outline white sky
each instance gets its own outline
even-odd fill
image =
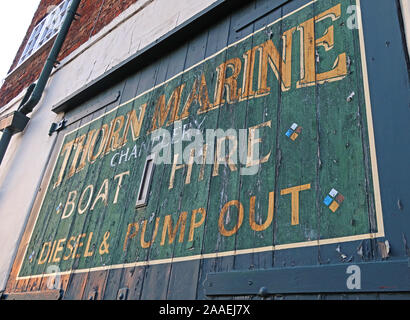
[[[40,1],[41,0],[0,0],[0,77],[0,84],[2,83],[11,65],[19,47],[25,35]]]

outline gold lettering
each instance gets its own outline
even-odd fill
[[[166,105],[165,94],[161,95],[158,100],[154,113],[152,124],[151,132],[163,126],[172,108],[171,116],[169,120],[166,125],[168,126],[175,121],[179,119],[178,114],[181,98],[182,92],[186,84],[183,84],[174,89]]]
[[[300,33],[300,64],[301,68],[300,73],[300,79],[297,83],[297,88],[305,87],[311,85],[315,85],[316,78],[315,63],[315,49],[314,26],[314,18],[311,18],[298,26],[297,29]]]
[[[46,262],[49,255],[50,254],[51,242],[45,242],[43,245],[42,249],[38,262],[39,265],[44,264]],[[47,248],[47,253],[43,259],[43,256],[44,252],[47,246],[48,250]]]
[[[250,198],[250,202],[249,221],[252,230],[257,231],[262,231],[267,229],[271,224],[273,219],[274,211],[274,192],[270,192],[269,195],[269,200],[268,215],[264,223],[260,224],[256,223],[255,218],[255,201],[256,197],[254,196]]]
[[[187,166],[187,172],[185,182],[185,184],[190,184],[192,172],[193,165],[195,152],[195,149],[191,149],[190,151],[190,155]]]
[[[179,215],[175,228],[172,227],[172,219],[171,215],[169,215],[165,216],[162,234],[161,245],[162,247],[165,243],[166,234],[168,234],[168,240],[169,244],[172,244],[175,239],[179,226],[180,226],[179,242],[183,242],[184,237],[185,233],[185,229],[187,218],[187,212],[183,212]]]
[[[64,261],[68,260],[71,257],[74,247],[71,243],[74,241],[75,241],[76,237],[72,236],[68,241],[66,246],[69,251],[69,254],[68,255],[64,255],[63,258]]]
[[[119,135],[120,135],[120,132],[124,125],[124,116],[119,116],[115,118],[115,119],[111,121],[109,134],[107,140],[106,145],[104,149],[104,155],[108,154],[111,151],[113,151],[118,148],[121,147],[121,143]]]
[[[255,96],[256,92],[253,89],[253,82],[255,62],[255,55],[256,51],[260,48],[257,46],[245,52],[243,56],[244,60],[244,68],[243,81],[240,100],[245,100]]]
[[[79,166],[77,168],[76,173],[78,173],[80,171],[85,167],[89,149],[90,147],[93,136],[96,131],[95,129],[93,130],[91,130],[88,134],[87,141],[83,149],[82,155]]]
[[[219,106],[214,106],[209,100],[209,95],[205,75],[206,74],[202,73],[201,78],[201,80],[199,90],[199,95],[198,97],[200,108],[197,113],[200,114],[205,113],[218,107]]]
[[[331,18],[334,21],[340,18],[341,12],[341,5],[339,4],[311,19],[304,22],[297,27],[301,35],[301,75],[300,79],[297,83],[297,88],[312,86],[317,83],[321,84],[329,80],[329,82],[343,79],[347,74],[346,57],[346,53],[339,54],[334,63],[333,69],[326,72],[316,74],[316,62],[315,64],[316,47],[323,46],[326,52],[334,48],[334,26],[330,26],[322,37],[316,40],[314,35],[315,23],[319,22],[327,18]]]
[[[92,206],[90,210],[94,210],[94,208],[99,199],[103,199],[102,200],[105,206],[107,205],[108,197],[108,179],[105,179],[102,184],[96,198],[95,199]],[[102,190],[104,189],[104,191],[102,194]]]
[[[70,192],[67,198],[67,200],[64,208],[63,213],[61,218],[62,220],[67,218],[70,217],[73,212],[75,207],[75,203],[74,200],[75,200],[77,195],[77,191],[75,190]],[[67,210],[70,205],[71,207],[70,211],[66,214]]]
[[[298,225],[299,223],[299,192],[306,190],[310,190],[311,186],[310,184],[304,184],[306,185],[302,185],[289,188],[281,190],[281,195],[291,194],[291,212],[292,210],[291,217],[291,225]]]
[[[217,79],[215,92],[214,107],[222,106],[225,102],[224,98],[224,92],[226,92],[226,99],[228,103],[232,103],[238,100],[239,96],[238,97],[237,80],[241,70],[241,60],[238,58],[232,58],[223,63],[217,67]],[[232,70],[232,74],[227,78],[226,73],[228,68]]]
[[[181,169],[185,167],[185,164],[183,164],[177,165],[179,157],[179,154],[174,154],[174,159],[172,167],[170,179],[169,184],[169,190],[173,188],[174,187],[175,171]]]
[[[49,263],[50,263],[53,257],[54,250],[57,242],[56,239],[53,243],[49,257],[48,262]]]
[[[137,235],[139,228],[139,224],[136,222],[128,224],[128,226],[126,236],[123,245],[123,251],[126,251],[126,247],[127,247],[128,240],[132,239]],[[131,231],[133,228],[134,230],[134,232],[132,234]]]
[[[195,79],[190,93],[185,104],[182,112],[180,118],[181,120],[186,119],[189,115],[189,110],[192,104],[196,101],[198,102],[199,98],[198,89],[198,79]]]
[[[127,137],[130,126],[131,128],[132,138],[134,142],[139,136],[142,124],[144,117],[147,104],[146,103],[141,106],[140,111],[139,117],[137,117],[136,112],[134,109],[127,113],[127,119],[126,123],[122,140],[122,145],[125,145],[127,142]]]
[[[237,169],[236,164],[235,166],[235,161],[232,161],[232,156],[236,153],[237,149],[237,141],[236,137],[232,136],[226,136],[217,139],[217,145],[216,149],[214,165],[213,176],[218,176],[219,174],[219,168],[220,164],[227,163],[231,171],[236,171]],[[224,140],[229,140],[233,142],[233,147],[228,149],[230,149],[230,151],[227,157],[221,157],[223,151],[223,155],[225,155],[225,151],[223,147],[222,146],[222,142],[226,141]]]
[[[70,154],[74,144],[74,140],[72,140],[64,145],[61,152],[60,156],[64,154],[65,154],[57,180],[54,185],[53,188],[55,188],[61,184],[63,177],[69,158]]]
[[[89,251],[92,238],[93,234],[93,232],[90,232],[87,243],[86,248],[84,253],[84,257],[91,257],[94,253],[94,251],[91,252]]]
[[[90,204],[93,194],[94,189],[93,185],[88,185],[83,191],[79,199],[78,208],[78,212],[80,215],[84,213],[88,208]],[[90,190],[89,196],[85,208],[81,208],[82,202],[83,202],[84,194],[85,196],[87,190]]]
[[[155,226],[153,234],[151,238],[151,241],[147,242],[145,240],[145,235],[147,224],[148,221],[146,220],[143,221],[143,227],[142,229],[140,243],[142,248],[149,248],[155,240],[158,230],[159,225],[160,217],[157,217],[155,222]]]
[[[292,60],[292,46],[293,34],[296,29],[296,26],[284,32],[282,36],[283,48],[282,59],[279,52],[271,39],[259,46],[259,54],[260,58],[259,69],[259,77],[257,95],[262,96],[268,94],[271,88],[267,86],[267,79],[268,63],[276,77],[281,83],[282,91],[287,91],[291,88]]]
[[[54,252],[53,258],[52,262],[57,263],[61,260],[61,258],[57,258],[57,254],[62,251],[63,251],[64,247],[60,245],[62,244],[61,243],[66,241],[65,237],[64,239],[62,239],[58,240],[56,248]]]
[[[76,168],[79,156],[82,151],[83,151],[84,143],[86,135],[85,134],[79,137],[74,140],[74,147],[72,148],[76,149],[76,152],[74,154],[74,158],[73,158],[71,166],[68,173],[67,178],[69,178],[73,176],[76,172]]]
[[[86,236],[86,233],[83,233],[77,237],[72,256],[72,259],[76,258],[80,258],[81,256],[81,254],[76,254],[78,249],[79,248],[83,246],[83,242],[79,241]]]
[[[244,216],[244,211],[243,206],[240,202],[236,200],[232,200],[225,204],[220,213],[218,223],[219,232],[224,236],[228,237],[233,235],[238,231],[242,224]],[[234,228],[230,230],[226,230],[225,227],[224,222],[224,218],[226,213],[231,206],[235,206],[239,209],[238,214],[237,223],[234,227]]]
[[[316,79],[318,83],[323,83],[326,81],[330,82],[343,79],[347,74],[347,66],[346,62],[347,58],[345,51],[344,53],[339,54],[335,61],[332,69],[326,72],[318,73]],[[316,47],[323,46],[326,52],[334,48],[334,27],[332,24],[325,32],[323,36],[316,40]],[[318,15],[315,19],[315,23],[323,20],[327,18],[331,18],[333,22],[341,17],[341,4],[338,4],[330,9]]]
[[[249,167],[261,164],[267,162],[269,159],[271,152],[270,152],[265,156],[261,159],[254,159],[255,155],[253,146],[258,143],[259,143],[263,142],[261,138],[255,139],[255,134],[256,130],[262,127],[271,127],[271,121],[266,121],[268,122],[265,122],[249,128],[248,145],[248,149],[246,167]]]
[[[122,180],[125,175],[129,175],[130,173],[130,171],[126,171],[126,172],[121,173],[115,176],[114,179],[114,180],[118,179],[118,182],[114,199],[113,204],[116,204],[118,200],[118,197],[119,191],[122,185]]]
[[[193,210],[192,214],[191,219],[189,234],[189,241],[193,241],[194,237],[194,231],[197,227],[198,228],[204,223],[206,215],[206,212],[204,208],[201,208]],[[200,213],[201,215],[201,219],[198,221],[196,221],[196,217],[197,213]]]
[[[108,137],[109,128],[107,124],[103,124],[102,126],[93,137],[89,148],[88,157],[90,163],[94,163],[96,160],[102,153]],[[94,154],[95,145],[98,137],[100,136],[100,131],[102,134],[102,138],[100,142],[99,148],[96,154]]]

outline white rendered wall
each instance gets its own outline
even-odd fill
[[[48,132],[52,122],[58,122],[64,115],[56,115],[50,109],[59,102],[136,52],[145,47],[210,5],[217,0],[139,0],[116,18],[98,33],[62,61],[60,66],[51,77],[42,98],[33,113],[28,116],[31,118],[24,132],[13,136],[0,169],[0,292],[4,290],[19,243],[51,151],[56,135],[49,137]],[[17,108],[25,92],[23,92],[0,111],[0,117]]]
[[[406,38],[407,46],[409,54],[410,52],[410,0],[400,0],[401,7],[403,18],[404,25]]]

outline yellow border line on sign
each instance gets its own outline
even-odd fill
[[[89,272],[134,267],[154,265],[187,261],[222,257],[235,255],[248,254],[287,249],[316,246],[345,242],[384,237],[384,228],[378,172],[374,133],[370,94],[368,79],[366,56],[361,11],[360,0],[356,0],[357,17],[363,78],[363,84],[364,88],[369,141],[373,183],[374,191],[377,228],[378,232],[358,235],[334,238],[271,246],[248,249],[236,250],[189,256],[136,262],[75,270],[66,271],[58,273],[26,276],[21,277],[17,276],[15,280],[22,280],[41,277],[74,274]],[[165,84],[212,58],[218,55],[229,48],[236,45],[254,35],[262,30],[267,28],[312,4],[319,0],[313,0],[307,4],[263,27],[236,42],[231,44],[212,55],[163,82],[142,93],[128,101],[121,104],[108,112],[85,124],[65,134],[63,140],[68,135],[115,111],[119,108],[131,102]],[[26,257],[28,246],[30,242],[47,192],[44,192],[40,208],[37,213],[36,220],[31,231],[29,240],[25,243],[26,249],[21,261],[18,274],[20,273],[25,256]],[[51,181],[58,159],[57,155],[47,186],[47,191]],[[61,152],[62,144],[61,144],[58,155]]]
[[[382,212],[381,196],[380,189],[376,151],[373,122],[370,93],[368,77],[367,62],[366,58],[364,36],[362,19],[361,8],[361,4],[360,0],[356,0],[357,6],[357,13],[359,32],[360,47],[362,64],[363,78],[364,91],[365,95],[366,113],[368,126],[368,132],[370,149],[371,165],[372,171],[374,192],[375,198],[376,214],[378,237],[384,237],[384,226]]]

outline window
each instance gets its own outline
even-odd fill
[[[35,27],[32,33],[20,59],[18,64],[21,64],[23,62],[41,47],[57,33],[62,23],[67,12],[67,9],[72,0],[64,0],[56,7]]]
[[[147,157],[143,172],[143,173],[139,189],[138,194],[136,205],[136,208],[142,207],[147,205],[148,200],[147,198],[152,177],[153,173],[154,165],[154,154],[152,154]]]

